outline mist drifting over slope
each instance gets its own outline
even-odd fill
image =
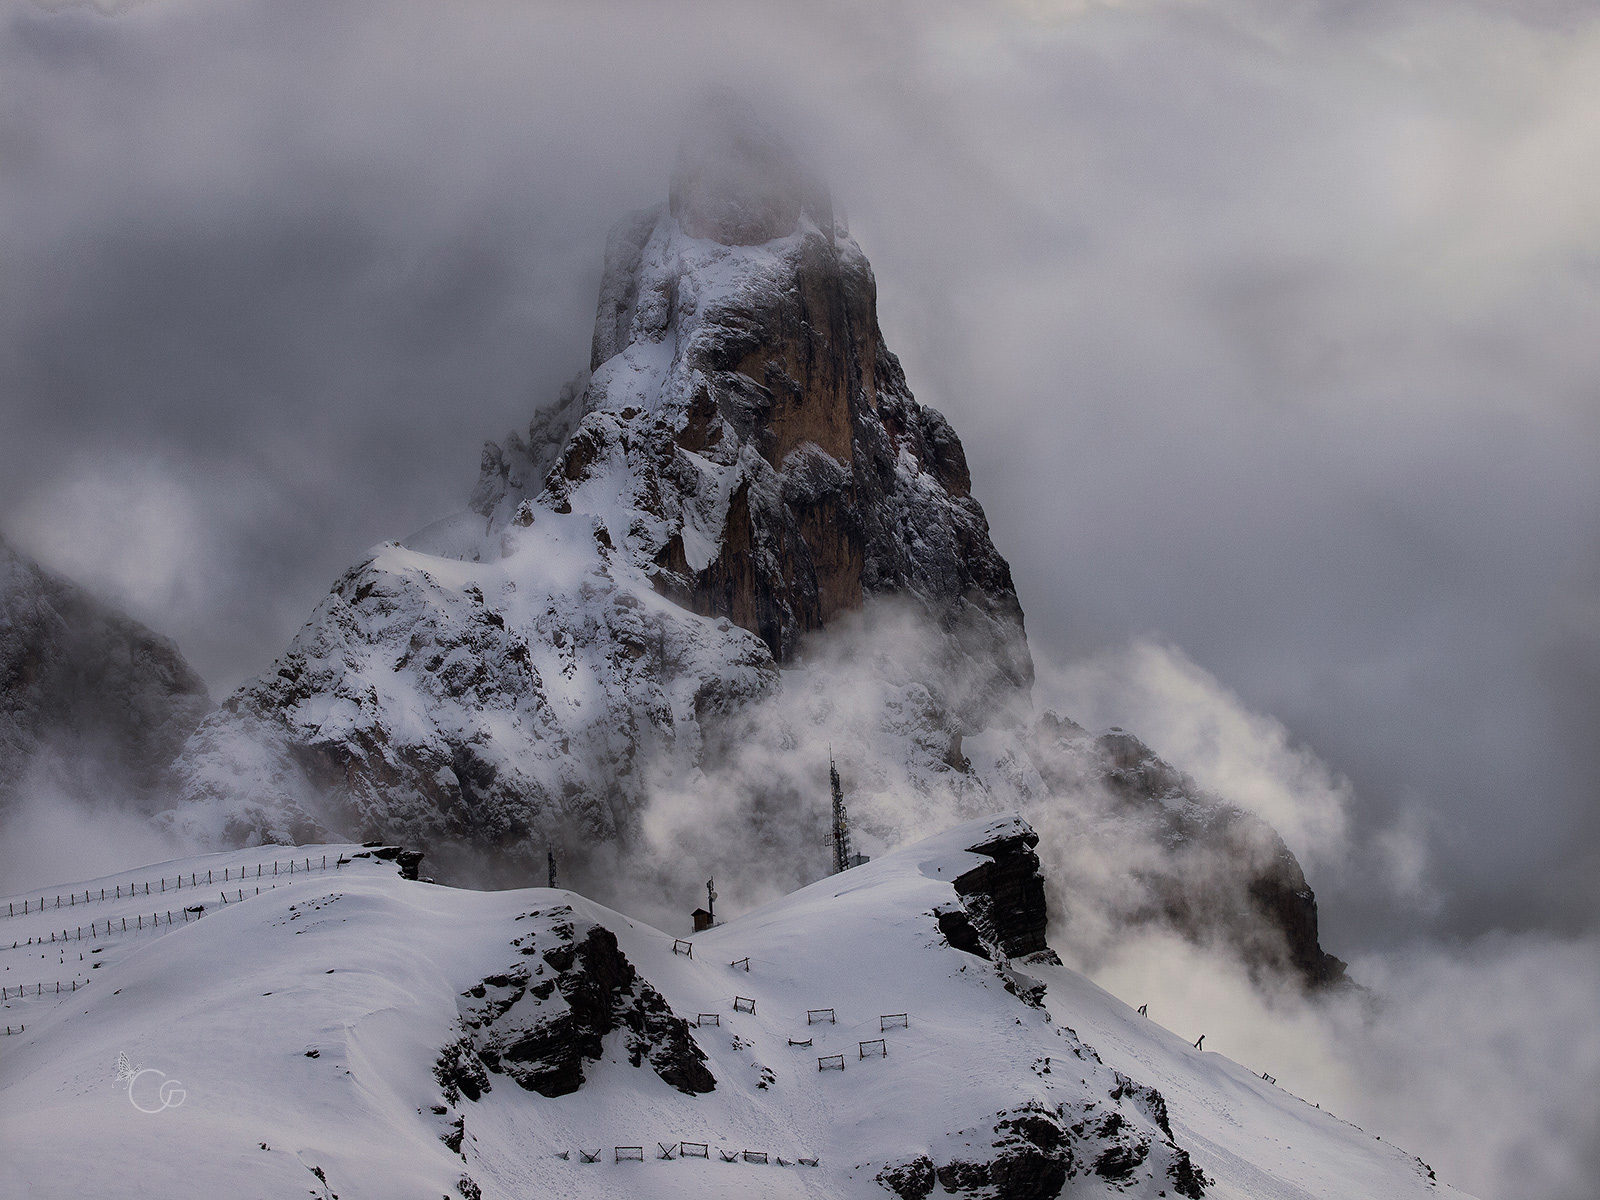
[[[114,10],[6,4],[0,34],[4,297],[0,297],[0,524],[31,551],[178,640],[219,696],[272,659],[337,574],[368,545],[459,507],[483,437],[519,424],[585,359],[603,231],[618,211],[655,200],[676,142],[676,102],[711,77],[757,87],[796,111],[881,279],[883,320],[922,398],[952,418],[1019,588],[1041,670],[1038,702],[1095,727],[1122,724],[1203,783],[1269,816],[1308,866],[1330,946],[1390,1002],[1373,1026],[1254,998],[1241,976],[1181,945],[1139,940],[1100,962],[1100,978],[1238,1056],[1384,1130],[1483,1195],[1582,1196],[1600,1168],[1594,996],[1600,631],[1593,211],[1600,183],[1593,132],[1600,29],[1582,6],[1151,3],[584,7],[147,3]],[[692,794],[664,791],[653,819],[665,855],[714,823]],[[6,849],[90,836],[46,804]],[[825,853],[804,822],[731,857]],[[771,771],[808,788],[824,779],[810,735]],[[943,820],[959,790],[905,820]]]

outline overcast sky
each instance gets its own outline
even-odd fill
[[[953,419],[1043,660],[1072,663],[1145,639],[1170,644],[1350,780],[1357,847],[1411,839],[1431,897],[1414,912],[1369,892],[1361,870],[1313,872],[1333,950],[1380,946],[1426,925],[1449,937],[1499,928],[1593,932],[1600,898],[1600,20],[1585,6],[1559,4],[1024,0],[1009,4],[406,4],[280,0],[159,0],[106,10],[0,1],[0,525],[48,564],[90,584],[177,640],[220,697],[279,653],[335,576],[373,542],[403,535],[464,503],[483,440],[519,424],[584,364],[606,228],[620,212],[663,198],[683,102],[709,80],[729,80],[791,114],[877,270],[882,323],[920,398]]]

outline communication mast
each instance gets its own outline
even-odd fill
[[[832,838],[834,853],[834,873],[844,872],[852,865],[849,842],[848,819],[844,802],[840,777],[830,752],[830,777],[832,793]]]

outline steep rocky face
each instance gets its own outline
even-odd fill
[[[1309,988],[1345,984],[1345,964],[1319,947],[1316,901],[1295,856],[1269,824],[1201,788],[1193,779],[1163,761],[1135,736],[1117,728],[1097,737],[1071,721],[1047,712],[1033,728],[1027,754],[1048,793],[1104,797],[1097,820],[1085,828],[1087,837],[1104,841],[1106,855],[1127,861],[1127,887],[1096,902],[1113,904],[1116,920],[1131,925],[1162,923],[1198,944],[1218,940],[1232,947],[1252,970],[1296,977]]]
[[[548,842],[580,848],[624,837],[648,797],[648,770],[693,770],[713,719],[771,691],[802,638],[886,595],[916,606],[965,670],[948,703],[958,728],[979,728],[1026,705],[1033,670],[1009,568],[994,548],[956,437],[941,416],[916,404],[878,330],[872,270],[782,143],[736,112],[685,142],[669,204],[627,218],[610,237],[589,370],[520,434],[488,447],[470,510],[375,552],[341,579],[272,671],[245,685],[196,733],[173,772],[181,803],[168,819],[189,834],[221,844],[340,835],[418,843],[446,875],[485,866],[499,879],[537,868]]]
[[[744,118],[721,113],[710,132],[691,139],[680,156],[671,203],[627,217],[610,235],[588,378],[528,432],[487,450],[475,507],[495,527],[531,499],[558,512],[585,511],[603,515],[616,546],[650,573],[658,590],[695,612],[723,616],[759,635],[780,662],[795,658],[803,634],[821,630],[877,593],[914,597],[989,671],[967,706],[972,715],[1025,697],[1033,672],[1009,567],[994,547],[957,437],[943,416],[917,404],[877,324],[875,281],[865,255],[833,219],[825,190],[811,184],[779,139]],[[549,461],[533,449],[582,411],[565,447]]]
[[[955,947],[986,957],[1021,958],[1033,955],[1046,955],[1046,961],[1060,962],[1046,944],[1048,917],[1045,884],[1034,849],[1040,838],[1030,827],[1019,821],[1017,829],[1004,831],[968,850],[986,860],[952,880],[961,904],[960,913],[946,908],[938,914],[940,926]]]
[[[464,1095],[473,1102],[492,1087],[489,1074],[505,1074],[524,1088],[551,1098],[576,1092],[584,1083],[584,1062],[601,1058],[603,1037],[617,1029],[627,1030],[627,1053],[634,1068],[646,1063],[666,1082],[689,1096],[713,1091],[716,1084],[685,1020],[674,1015],[664,998],[638,973],[619,948],[615,934],[598,923],[578,931],[569,905],[519,915],[527,925],[511,943],[525,959],[483,979],[461,997],[463,1036],[442,1051],[434,1071],[452,1104]]]
[[[136,795],[147,792],[210,707],[205,686],[172,643],[69,582],[49,573],[0,539],[0,803],[15,788],[28,765],[41,751],[73,780],[119,784]]]

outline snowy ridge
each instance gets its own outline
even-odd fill
[[[332,829],[361,838],[401,830],[444,863],[491,848],[508,857],[536,860],[570,821],[587,837],[613,837],[642,784],[613,791],[637,757],[684,742],[693,750],[695,725],[704,714],[756,695],[776,681],[776,672],[760,641],[728,622],[696,616],[659,597],[639,570],[609,551],[591,516],[547,514],[538,524],[483,536],[496,552],[490,561],[442,558],[390,542],[339,581],[271,673],[242,688],[194,735],[176,770],[188,802],[168,818],[185,834],[211,844],[307,841]]]
[[[9,1125],[0,1188],[6,1195],[212,1197],[237,1193],[358,1197],[583,1197],[1053,1195],[1051,1179],[1069,1195],[1380,1198],[1449,1194],[1416,1160],[1270,1085],[1218,1054],[1200,1052],[1046,956],[990,961],[949,945],[934,912],[960,901],[954,881],[1026,842],[1026,825],[1007,817],[975,821],[813,885],[683,942],[565,890],[469,892],[409,881],[377,857],[304,874],[148,939],[116,942],[91,986],[59,1001],[28,999],[27,1032],[0,1040],[0,1095]],[[678,1018],[717,1015],[690,1029],[716,1085],[696,1095],[669,1084],[647,1060],[629,1061],[629,1028],[607,1032],[576,1090],[548,1097],[492,1070],[476,1100],[450,1095],[437,1071],[444,1051],[517,962],[533,982],[571,968],[559,948],[598,926]],[[239,851],[150,869],[161,877],[256,862],[259,852]],[[177,1082],[182,1101],[161,1109],[155,1076],[117,1080],[118,1057]],[[566,991],[532,988],[523,1005],[567,1012]],[[616,1147],[643,1146],[643,1161],[616,1161]],[[844,1070],[818,1070],[818,1056],[843,1054]],[[706,1159],[679,1155],[682,1142],[706,1144]],[[359,847],[298,848],[305,859]],[[48,891],[98,890],[98,881]]]

